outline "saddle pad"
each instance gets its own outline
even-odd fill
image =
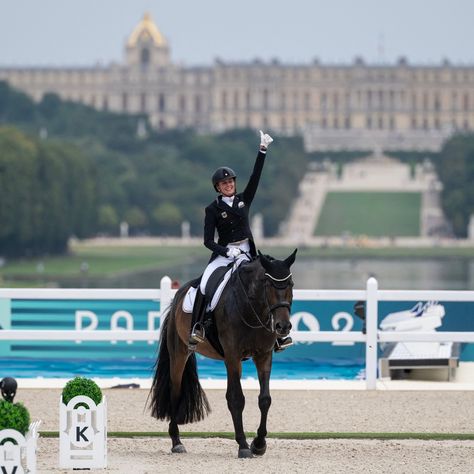
[[[234,263],[225,273],[220,283],[217,287],[207,308],[207,312],[213,311],[217,305],[224,289],[232,274],[234,270],[238,268],[242,262],[248,261],[244,258],[238,258]],[[192,313],[196,294],[197,288],[193,287],[190,287],[187,292],[183,300],[182,310],[187,313]],[[209,280],[213,279],[214,273],[221,273],[226,267],[218,267]],[[209,283],[206,287],[206,294],[209,290]]]

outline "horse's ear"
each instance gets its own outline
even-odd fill
[[[294,263],[296,254],[297,252],[297,247],[292,254],[284,261],[288,268],[290,268],[293,263]]]
[[[258,252],[261,264],[268,272],[270,261],[266,256],[259,251]]]

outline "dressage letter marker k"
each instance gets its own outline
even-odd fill
[[[82,428],[81,430],[79,426],[76,426],[76,441],[78,442],[82,440],[79,438],[83,438],[84,441],[89,442],[89,441],[84,434],[84,431],[87,430],[88,427],[87,426]]]

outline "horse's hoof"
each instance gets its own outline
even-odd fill
[[[267,446],[266,447],[266,442],[264,442],[263,446],[259,448],[259,447],[256,446],[254,441],[252,441],[250,448],[252,453],[257,456],[261,456],[265,454]]]
[[[173,453],[185,453],[187,452],[183,444],[178,444],[172,448],[171,451]]]
[[[238,458],[252,458],[253,456],[252,451],[248,448],[243,448],[238,450]]]

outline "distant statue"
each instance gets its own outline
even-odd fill
[[[183,221],[181,225],[181,237],[183,240],[191,238],[190,237],[190,223],[187,221]]]
[[[468,227],[468,239],[472,241],[474,241],[474,214],[471,214],[470,217]]]
[[[129,236],[129,225],[126,221],[120,223],[120,237],[123,238],[128,238]]]

